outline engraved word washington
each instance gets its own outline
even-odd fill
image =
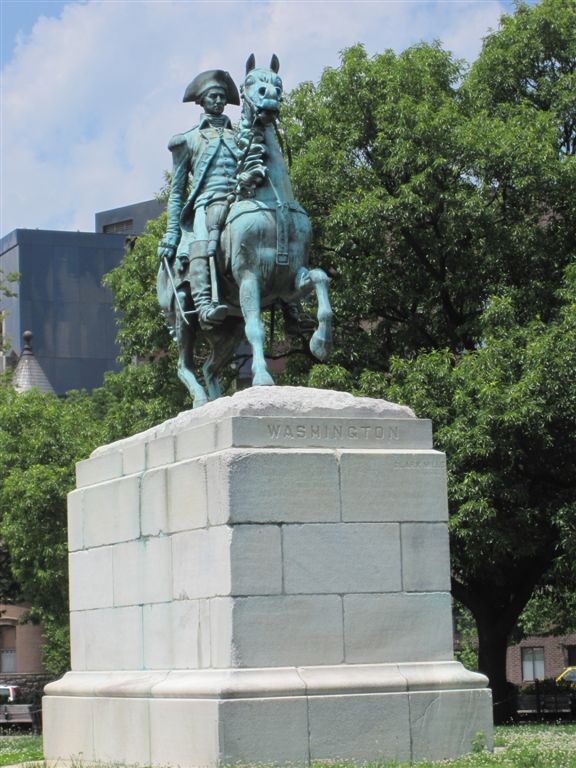
[[[327,424],[297,424],[287,425],[280,423],[272,423],[267,425],[269,437],[276,440],[285,439],[318,439],[330,441],[345,438],[356,440],[398,441],[400,437],[400,427],[396,425],[349,425]]]

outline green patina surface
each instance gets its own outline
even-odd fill
[[[312,229],[307,215],[295,199],[279,139],[278,121],[283,88],[277,56],[272,57],[269,68],[257,68],[253,54],[246,63],[246,75],[241,88],[242,114],[235,132],[224,110],[227,103],[238,103],[238,91],[228,72],[213,69],[197,76],[186,89],[184,101],[194,101],[205,109],[197,126],[172,138],[169,144],[173,160],[171,189],[167,209],[167,228],[158,248],[160,264],[157,280],[158,301],[179,347],[178,375],[191,394],[195,408],[221,396],[218,374],[232,359],[244,333],[252,349],[253,385],[274,385],[265,360],[262,310],[278,305],[282,310],[286,335],[312,334],[309,350],[320,360],[326,360],[332,348],[331,315],[325,272],[307,268]],[[195,374],[194,351],[199,336],[209,342],[210,354],[202,369],[206,391]],[[314,291],[318,302],[317,323],[303,313],[299,299]]]

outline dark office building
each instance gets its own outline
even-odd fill
[[[56,393],[62,394],[71,389],[90,389],[101,384],[105,370],[119,370],[115,359],[118,353],[115,341],[116,328],[110,293],[101,286],[102,276],[119,264],[123,254],[125,236],[77,232],[38,230],[15,230],[0,241],[0,265],[5,275],[11,272],[19,273],[19,280],[10,286],[18,296],[2,299],[1,305],[6,314],[3,325],[3,336],[19,356],[22,350],[22,333],[28,329],[34,333],[34,353]]]
[[[165,209],[165,204],[155,200],[151,200],[140,203],[100,212],[95,214],[95,232],[111,234],[117,233],[126,234],[141,234],[144,230],[147,221],[157,218]]]
[[[101,385],[105,371],[120,369],[116,361],[118,349],[115,343],[116,327],[111,294],[100,284],[104,275],[118,265],[123,255],[126,234],[141,234],[147,219],[156,217],[163,208],[155,200],[96,214],[96,221],[104,231],[94,233],[24,229],[16,229],[0,240],[0,266],[5,276],[10,272],[19,273],[19,280],[8,285],[17,295],[13,297],[0,297],[0,307],[5,313],[1,335],[11,346],[0,360],[2,369],[22,353],[24,331],[32,331],[34,355],[56,393],[60,395],[72,389],[91,389]]]

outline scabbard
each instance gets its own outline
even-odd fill
[[[211,287],[211,299],[212,303],[219,304],[218,278],[216,270],[215,259],[214,255],[210,255],[208,260],[209,264],[210,277]]]

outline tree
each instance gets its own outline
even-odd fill
[[[44,395],[35,390],[19,395],[8,385],[0,388],[0,537],[9,554],[12,577],[16,585],[7,596],[32,604],[31,617],[45,622],[48,637],[68,621],[66,510],[66,495],[74,486],[74,466],[76,461],[86,457],[100,443],[103,430],[100,411],[87,395],[72,394],[64,401],[53,395]],[[55,674],[62,670],[52,669]]]
[[[513,636],[518,640],[528,636],[544,636],[553,635],[557,636],[576,632],[576,555],[574,541],[574,536],[570,539],[565,539],[563,543],[562,554],[557,557],[551,570],[547,572],[541,582],[536,588],[520,617]]]
[[[437,45],[416,45],[397,56],[392,51],[370,58],[360,45],[345,51],[340,69],[326,69],[317,87],[307,82],[290,94],[288,128],[294,154],[293,175],[299,198],[314,220],[315,244],[314,258],[334,276],[332,288],[340,341],[335,361],[358,374],[363,368],[384,369],[391,354],[409,355],[421,348],[473,349],[478,340],[480,316],[489,297],[504,290],[515,298],[526,319],[536,309],[544,318],[553,313],[563,269],[572,257],[576,229],[570,205],[576,191],[573,159],[558,145],[558,135],[565,130],[557,110],[537,108],[531,100],[516,98],[508,109],[494,108],[490,83],[482,79],[483,64],[492,49],[486,48],[470,72]],[[574,62],[574,26],[570,27],[573,4],[548,0],[538,12],[561,17],[564,33],[558,55]],[[515,17],[506,22],[506,35],[515,30]],[[511,56],[515,48],[508,43],[503,47]],[[532,12],[522,6],[521,20]],[[557,13],[557,5],[568,8],[564,15]],[[502,62],[500,72],[506,73],[509,62]]]
[[[127,366],[135,361],[144,362],[154,360],[160,354],[164,355],[175,351],[158,303],[156,293],[156,275],[158,268],[157,246],[166,228],[166,213],[157,219],[148,222],[143,235],[128,240],[124,256],[120,265],[105,276],[103,284],[113,292],[113,305],[118,317],[117,342],[121,350],[120,360]]]
[[[449,457],[449,492],[453,595],[468,607],[475,617],[479,639],[479,668],[489,675],[496,705],[506,714],[506,647],[517,622],[535,589],[542,584],[560,558],[568,557],[576,531],[576,307],[576,271],[569,272],[570,296],[558,320],[547,325],[537,318],[527,326],[519,325],[510,313],[510,302],[496,301],[486,314],[487,327],[483,347],[456,359],[447,352],[425,353],[411,363],[396,361],[393,368],[394,384],[386,391],[391,398],[409,403],[420,413],[433,414],[437,444]],[[498,326],[489,327],[497,314]]]
[[[519,324],[510,298],[494,299],[482,318],[482,344],[459,356],[445,349],[422,353],[411,360],[393,358],[389,374],[365,371],[354,391],[411,405],[418,415],[433,418],[436,446],[447,453],[453,595],[474,614],[479,638],[479,669],[489,675],[498,719],[505,719],[510,712],[506,679],[506,649],[520,616],[534,594],[534,604],[524,617],[524,630],[547,629],[543,616],[535,628],[535,607],[546,604],[549,617],[561,594],[575,590],[574,543],[576,536],[576,295],[576,265],[567,270],[565,286],[560,292],[561,309],[556,320],[546,323],[536,316],[529,324]],[[318,367],[311,377],[312,384],[330,385],[332,370]],[[554,627],[562,627],[562,611],[554,614]],[[564,628],[574,627],[574,615],[566,617]]]
[[[75,464],[88,456],[98,446],[148,428],[177,413],[178,387],[171,384],[161,360],[160,365],[130,366],[120,373],[107,375],[104,386],[90,393],[69,392],[64,400],[34,390],[18,395],[9,384],[0,387],[0,559],[9,568],[0,575],[0,598],[9,601],[21,601],[31,604],[29,619],[43,622],[47,642],[44,651],[44,661],[48,671],[57,676],[65,671],[69,662],[66,494],[75,488]]]
[[[518,105],[531,107],[534,111],[551,113],[557,128],[557,150],[567,155],[576,155],[576,106],[574,98],[574,88],[576,76],[576,5],[573,0],[544,0],[536,5],[530,6],[523,2],[518,3],[515,16],[502,16],[500,29],[485,38],[482,54],[472,68],[467,85],[475,102],[487,106],[492,114],[513,112]]]
[[[469,70],[437,45],[414,47],[397,56],[390,51],[370,59],[360,45],[344,53],[340,69],[325,71],[318,85],[302,84],[290,97],[289,131],[295,155],[294,176],[300,200],[314,218],[317,260],[334,276],[332,288],[339,328],[336,365],[313,368],[308,379],[312,385],[344,387],[356,392],[405,402],[435,423],[437,446],[448,453],[454,595],[473,612],[479,631],[479,668],[489,675],[499,718],[506,713],[505,655],[507,642],[529,598],[551,583],[560,586],[555,570],[574,534],[574,272],[566,269],[574,262],[576,177],[573,94],[576,65],[576,30],[574,2],[545,0],[538,6],[519,5],[515,17],[504,17],[501,30],[489,36],[476,64]]]

